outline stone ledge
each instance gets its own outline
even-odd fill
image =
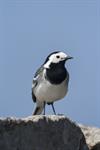
[[[95,150],[100,150],[100,129],[95,127],[86,126],[79,124],[81,125],[79,125],[81,129],[84,134],[86,141],[86,142],[88,145],[90,149]]]
[[[84,135],[83,134],[80,128],[73,122],[64,116],[57,116],[53,115],[49,116],[38,115],[36,116],[32,116],[25,118],[20,119],[12,118],[7,118],[5,119],[1,118],[0,121],[0,150],[88,150],[87,144],[86,144]]]

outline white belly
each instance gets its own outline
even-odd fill
[[[46,80],[43,80],[40,85],[39,82],[37,86],[34,90],[34,92],[37,99],[39,101],[52,102],[63,98],[66,94],[68,89],[67,86],[66,80],[59,85],[49,84],[51,83]]]

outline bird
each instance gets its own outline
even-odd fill
[[[33,78],[32,85],[32,98],[34,103],[36,103],[36,107],[33,113],[33,115],[38,115],[42,114],[44,108],[44,112],[43,115],[45,115],[45,105],[47,104],[52,106],[53,112],[56,116],[56,112],[53,103],[54,105],[54,102],[59,100],[63,98],[64,98],[68,91],[69,75],[69,74],[65,66],[65,62],[68,60],[74,58],[61,51],[54,51],[48,55],[46,59],[39,69],[38,68]]]

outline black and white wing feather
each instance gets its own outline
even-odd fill
[[[36,97],[34,93],[34,90],[38,84],[39,78],[40,78],[42,74],[44,69],[43,64],[36,72],[33,79],[32,86],[32,98],[35,103],[36,101]]]

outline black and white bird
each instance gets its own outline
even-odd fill
[[[36,101],[36,107],[34,112],[33,115],[38,115],[42,113],[42,112],[44,108],[44,115],[45,113],[45,105],[47,104],[51,104],[54,114],[56,114],[53,103],[56,101],[61,99],[67,94],[68,90],[69,74],[66,68],[65,67],[65,62],[70,59],[72,59],[73,58],[69,56],[63,52],[59,51],[54,51],[56,52],[51,53],[46,59],[43,65],[39,68],[35,74],[34,79],[33,77],[32,90],[32,98],[35,103]]]

